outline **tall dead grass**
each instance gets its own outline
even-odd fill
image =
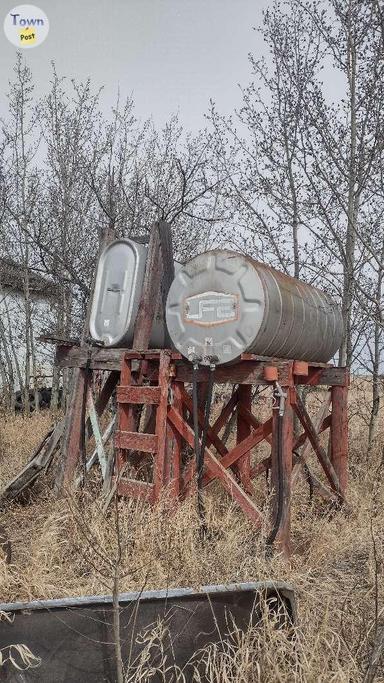
[[[166,504],[155,509],[129,501],[119,501],[117,510],[122,544],[119,587],[121,591],[246,581],[267,579],[286,580],[294,584],[297,590],[299,617],[293,633],[275,629],[269,618],[264,620],[259,628],[244,634],[234,631],[232,641],[224,647],[213,646],[201,655],[209,680],[225,683],[272,683],[276,681],[353,683],[364,679],[377,632],[384,622],[384,540],[383,431],[367,461],[366,418],[355,413],[351,423],[351,473],[347,506],[339,511],[332,511],[318,500],[310,500],[306,484],[302,481],[295,492],[292,521],[293,556],[290,565],[276,554],[272,559],[266,559],[264,545],[266,530],[259,534],[220,489],[213,489],[206,498],[209,541],[202,545],[198,533],[199,522],[194,499],[187,500],[171,514]],[[112,588],[112,569],[119,552],[116,534],[116,511],[112,505],[105,515],[95,473],[90,479],[85,490],[58,500],[53,497],[49,480],[37,483],[26,502],[12,504],[1,516],[12,542],[12,565],[0,560],[1,601],[25,600],[110,592]],[[2,423],[0,432],[1,484],[15,473],[48,427],[50,415],[45,414],[28,419],[13,418]],[[172,681],[190,681],[184,673],[174,671]],[[375,681],[384,681],[384,666],[381,660]],[[144,667],[142,677],[127,680],[151,680]]]

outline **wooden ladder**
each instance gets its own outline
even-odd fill
[[[160,500],[162,489],[169,483],[167,473],[169,469],[166,464],[168,435],[167,416],[170,380],[170,353],[162,350],[159,355],[159,364],[156,385],[143,385],[143,369],[132,371],[133,359],[128,356],[123,358],[121,366],[120,384],[117,388],[118,418],[118,429],[115,434],[116,460],[116,485],[118,494],[145,500],[153,504]],[[152,466],[153,476],[151,482],[125,476],[127,468],[135,469],[135,458],[137,466],[137,454],[139,454],[139,461],[144,459],[142,454],[150,454],[152,458]],[[155,424],[154,433],[138,431],[139,421],[137,413],[138,406],[151,406],[155,414],[151,416],[152,420],[148,421],[146,427],[154,420]],[[138,364],[145,364],[147,360],[143,359]]]

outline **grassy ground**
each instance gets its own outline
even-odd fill
[[[310,501],[306,484],[300,481],[294,496],[292,525],[293,555],[289,564],[277,555],[268,561],[264,551],[265,530],[259,535],[219,489],[213,489],[206,498],[210,542],[202,547],[197,533],[198,523],[194,500],[189,500],[171,515],[160,508],[153,510],[124,501],[103,512],[96,471],[82,494],[72,494],[58,501],[53,497],[50,476],[36,486],[24,504],[14,504],[3,512],[1,522],[12,540],[12,562],[9,566],[0,558],[0,601],[48,598],[112,591],[110,559],[117,556],[117,523],[123,543],[120,590],[159,588],[269,579],[286,580],[294,584],[298,595],[299,617],[294,637],[264,624],[257,634],[247,633],[232,651],[225,653],[213,650],[205,655],[212,681],[239,683],[286,681],[316,681],[355,682],[364,680],[376,634],[384,622],[384,515],[383,454],[384,432],[379,434],[368,460],[367,453],[367,412],[369,384],[355,381],[351,392],[350,419],[350,479],[347,507],[334,513],[317,499]],[[0,429],[0,487],[18,470],[50,424],[52,417],[46,413],[32,418],[3,418]],[[384,682],[384,664],[382,660],[375,680]]]

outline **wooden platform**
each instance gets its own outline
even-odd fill
[[[349,370],[329,364],[315,363],[308,363],[308,376],[303,376],[294,372],[297,361],[265,357],[252,354],[242,354],[238,362],[228,365],[223,365],[216,368],[215,375],[217,383],[269,384],[264,375],[264,368],[272,366],[278,368],[278,380],[280,384],[289,385],[297,384],[337,386],[343,386],[349,383]],[[156,368],[160,354],[162,350],[156,349],[141,352],[123,348],[118,349],[94,347],[87,349],[58,344],[55,364],[62,368],[84,368],[88,365],[91,370],[120,371],[123,360],[130,360],[139,362],[147,360],[149,367]],[[175,380],[184,382],[191,381],[192,375],[192,365],[177,352],[167,351],[170,357]],[[199,381],[207,381],[209,369],[199,369]]]

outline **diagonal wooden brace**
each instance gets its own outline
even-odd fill
[[[313,449],[316,454],[331,485],[331,486],[341,499],[344,497],[341,494],[339,481],[332,464],[327,454],[324,449],[320,444],[318,435],[309,415],[308,414],[300,396],[296,392],[295,402],[293,406],[296,413],[308,437]]]
[[[306,460],[311,447],[311,443],[306,432],[304,432],[297,440],[293,449],[296,450],[301,446],[303,447],[300,453],[300,458],[294,466],[292,474],[292,486],[294,486],[302,469],[302,467]],[[330,426],[331,422],[331,417],[329,414],[329,409],[331,398],[329,391],[326,398],[326,399],[313,420],[313,426],[317,434],[320,434],[326,428]]]
[[[243,417],[249,422],[254,429],[258,429],[263,423],[250,412],[244,405],[239,403],[238,410]],[[272,438],[270,434],[265,436],[265,440],[270,444],[272,444]]]
[[[205,461],[206,467],[212,477],[220,479],[222,483],[231,496],[239,505],[247,516],[255,523],[257,527],[260,527],[264,519],[262,514],[253,501],[244,491],[231,473],[227,471],[220,461],[216,458],[210,449],[206,446],[205,451]],[[194,434],[192,428],[185,422],[180,414],[171,406],[168,411],[168,418],[187,443],[193,448],[194,444]]]
[[[212,443],[217,451],[223,456],[228,453],[228,449],[217,435],[217,434],[213,427],[209,427],[207,434],[207,444],[208,448]],[[193,408],[192,403],[192,399],[182,387],[180,393],[182,402],[188,409],[192,413]],[[198,415],[199,423],[201,427],[204,425],[204,412],[199,408]]]
[[[262,424],[246,438],[223,456],[219,462],[222,467],[226,469],[230,467],[241,457],[264,440],[272,431],[272,418],[271,418]],[[203,485],[207,485],[215,477],[208,471],[203,478]],[[185,477],[185,484],[188,484],[192,475],[189,471]]]

